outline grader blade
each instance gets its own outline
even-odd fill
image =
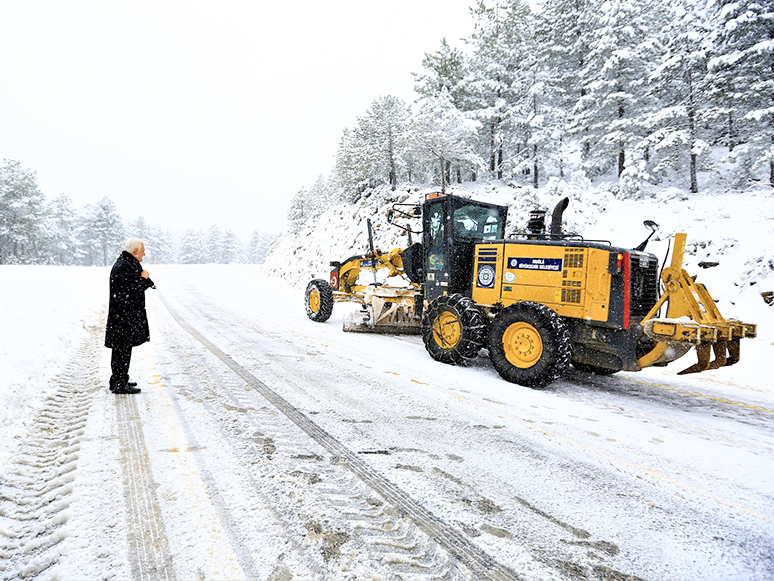
[[[400,289],[385,287],[369,288],[362,298],[362,310],[356,313],[350,313],[343,319],[343,331],[348,332],[378,333],[387,334],[421,334],[421,318],[416,315],[416,301],[413,289]]]
[[[639,359],[640,368],[675,360],[679,356],[669,359],[664,356],[668,346],[694,346],[698,357],[697,363],[680,372],[679,376],[732,365],[740,360],[740,338],[754,338],[757,334],[757,325],[725,319],[720,313],[715,302],[705,287],[695,282],[682,267],[686,236],[683,232],[675,235],[675,246],[670,267],[664,269],[661,276],[665,288],[661,298],[642,321],[643,332],[656,341],[654,349]],[[669,303],[664,319],[654,317],[665,303]],[[716,358],[710,361],[713,350]]]
[[[342,329],[345,332],[362,333],[387,334],[421,334],[421,324],[417,321],[406,321],[400,322],[383,320],[376,324],[370,324],[371,316],[365,311],[360,311],[356,313],[349,313],[343,318]]]

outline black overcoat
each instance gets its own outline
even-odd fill
[[[109,309],[106,327],[105,346],[109,348],[138,346],[150,340],[149,328],[145,306],[145,291],[154,284],[150,279],[141,277],[143,269],[140,262],[129,252],[123,251],[112,268],[110,276],[110,288]]]

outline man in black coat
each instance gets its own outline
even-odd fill
[[[132,238],[127,241],[125,249],[119,257],[111,270],[109,308],[106,328],[105,347],[112,349],[110,391],[119,394],[131,394],[140,392],[135,383],[129,383],[129,370],[132,348],[150,340],[148,321],[145,309],[145,290],[155,287],[147,271],[143,269],[140,263],[144,259],[145,251],[143,240]]]

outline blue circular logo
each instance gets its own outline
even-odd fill
[[[488,265],[483,265],[479,267],[478,276],[478,286],[485,288],[491,288],[494,286],[495,274],[495,270],[492,266]]]

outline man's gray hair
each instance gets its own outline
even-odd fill
[[[138,238],[129,238],[126,243],[124,250],[132,254],[137,250],[138,250],[144,246],[144,242]]]

